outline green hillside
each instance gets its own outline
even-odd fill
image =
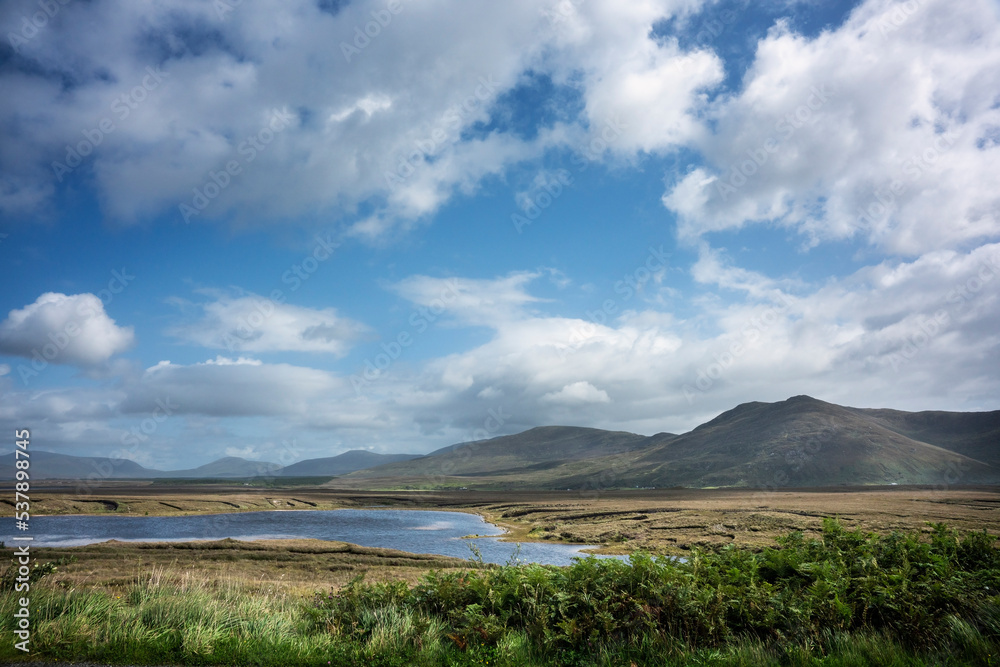
[[[424,486],[436,484],[512,488],[713,487],[776,488],[802,486],[920,484],[1000,484],[1000,467],[997,463],[999,413],[915,413],[847,408],[801,395],[778,403],[744,403],[683,435],[662,434],[646,437],[628,433],[568,427],[540,427],[515,435],[445,448],[421,459],[367,469],[333,481],[331,485]]]

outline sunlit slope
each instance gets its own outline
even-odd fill
[[[568,427],[540,427],[515,435],[445,448],[421,459],[368,469],[340,478],[344,484],[369,483],[373,486],[392,486],[395,480],[410,485],[441,483],[531,488],[698,487],[765,487],[909,484],[940,485],[1000,483],[1000,468],[993,459],[981,460],[967,454],[995,451],[997,446],[996,425],[1000,413],[934,413],[930,421],[920,413],[851,409],[801,395],[778,403],[746,402],[683,435],[662,434],[646,437],[628,433]],[[926,436],[932,443],[906,435]]]
[[[647,443],[647,437],[630,433],[606,431],[598,429],[561,426],[548,426],[536,428],[514,435],[454,445],[437,450],[427,456],[407,462],[384,465],[353,473],[350,478],[419,477],[428,476],[530,474],[551,470],[566,462],[585,461],[636,450]]]
[[[907,437],[863,413],[805,396],[800,396],[776,403],[749,403],[738,406],[688,433],[645,451],[627,473],[637,484],[661,486],[817,486],[851,484],[946,484],[986,482],[998,479],[998,469],[951,450]]]

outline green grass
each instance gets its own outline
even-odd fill
[[[872,535],[846,530],[830,520],[820,540],[808,540],[796,532],[785,537],[777,548],[756,553],[729,547],[716,553],[695,551],[685,563],[636,553],[629,562],[587,559],[565,568],[525,565],[434,572],[412,587],[403,582],[370,584],[357,579],[341,589],[305,600],[259,586],[166,585],[155,575],[114,592],[52,590],[37,581],[32,590],[33,657],[100,661],[113,664],[357,665],[367,667],[417,665],[778,665],[1000,665],[1000,555],[993,537],[980,532],[959,536],[938,524],[928,541],[917,534]],[[15,593],[0,597],[0,629],[12,631]],[[20,657],[9,641],[0,645],[0,660]]]

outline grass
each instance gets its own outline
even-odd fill
[[[882,533],[927,529],[926,522],[943,522],[962,530],[986,529],[993,534],[1000,534],[1000,494],[996,488],[955,488],[942,490],[903,487],[758,491],[751,489],[697,489],[609,490],[596,493],[537,491],[530,492],[444,491],[353,491],[321,487],[270,490],[221,485],[188,486],[114,481],[93,490],[91,495],[79,496],[72,485],[32,486],[32,514],[113,514],[135,516],[194,514],[283,509],[326,509],[378,507],[471,511],[510,530],[509,541],[545,541],[604,545],[598,553],[628,554],[638,550],[661,554],[685,555],[691,548],[717,549],[729,544],[757,549],[775,545],[775,538],[795,529],[815,537],[821,531],[823,519],[836,516],[847,526]]]
[[[360,574],[370,581],[400,580],[414,583],[430,570],[469,567],[468,560],[366,547],[345,543],[310,539],[243,541],[226,539],[212,541],[143,543],[125,542],[109,542],[69,548],[37,548],[32,551],[35,563],[50,561],[59,563],[59,569],[45,580],[48,585],[66,590],[97,588],[116,592],[142,578],[144,572],[158,571],[164,584],[181,585],[195,575],[210,586],[250,583],[297,594],[311,594],[317,587],[339,588]]]
[[[627,562],[584,559],[567,568],[527,564],[432,571],[416,582],[390,581],[367,583],[359,576],[343,586],[306,597],[273,586],[242,580],[219,585],[191,575],[178,581],[159,568],[116,589],[65,589],[44,584],[59,577],[55,572],[31,587],[34,658],[89,660],[115,664],[352,665],[519,665],[993,665],[1000,646],[1000,551],[986,532],[960,534],[937,523],[928,535],[915,532],[881,535],[846,529],[836,521],[827,521],[817,539],[795,532],[783,536],[775,547],[757,551],[730,546],[716,551],[693,550],[685,562],[637,553]],[[0,630],[12,631],[15,593],[0,596]],[[0,645],[0,659],[20,658],[9,642]]]

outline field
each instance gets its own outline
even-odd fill
[[[992,487],[937,490],[906,488],[793,490],[763,494],[736,490],[629,490],[584,497],[573,492],[358,492],[303,485],[262,488],[231,484],[176,484],[115,482],[82,497],[62,484],[33,488],[32,505],[35,513],[148,515],[379,506],[475,512],[508,529],[506,539],[601,544],[600,552],[694,556],[695,571],[667,562],[616,572],[579,568],[555,574],[552,568],[484,568],[468,561],[314,540],[238,541],[144,544],[110,542],[82,547],[35,550],[35,562],[56,562],[56,570],[32,585],[33,603],[42,605],[36,630],[43,656],[64,659],[84,650],[89,659],[147,665],[170,660],[194,664],[245,664],[252,650],[271,655],[257,664],[327,664],[323,656],[341,656],[341,664],[501,664],[624,664],[653,655],[671,655],[673,663],[752,664],[771,661],[802,665],[821,654],[836,664],[862,664],[881,654],[887,663],[922,664],[958,649],[995,660],[997,626],[972,626],[961,609],[985,604],[990,614],[997,611],[994,597],[972,581],[993,582],[1000,570],[966,573],[959,546],[939,547],[942,556],[924,553],[929,544],[942,544],[940,523],[955,531],[954,545],[977,530],[1000,536],[1000,491]],[[897,627],[870,623],[863,602],[848,603],[860,581],[841,552],[864,549],[857,562],[895,552],[899,544],[829,536],[833,517],[843,535],[909,533],[913,562],[944,558],[938,574],[920,571],[929,581],[954,570],[950,602],[917,587],[906,591],[910,611],[941,603],[932,619],[907,615],[899,623],[927,623],[925,643],[910,644]],[[570,577],[576,587],[606,586],[611,600],[624,596],[604,620],[618,628],[615,643],[587,644],[587,619],[564,607],[545,609],[546,618],[566,617],[544,633],[519,605],[503,607],[512,586],[538,603],[571,585],[558,577]],[[662,625],[665,613],[652,602],[626,602],[670,580],[693,597],[668,615],[695,614],[686,604],[717,610],[682,631]],[[732,606],[764,604],[775,626],[749,632],[733,614]],[[775,572],[746,589],[746,582],[726,588],[723,582],[746,569]],[[816,562],[806,569],[775,567],[773,552]],[[650,627],[642,631],[621,616],[631,603]],[[818,571],[830,579],[802,588],[795,577]],[[812,538],[841,545],[832,552],[807,546]],[[820,583],[838,592],[821,600],[810,597]],[[10,623],[12,595],[5,595],[0,622]],[[777,638],[786,637],[794,649],[792,658],[776,648]],[[815,617],[788,611],[818,604]],[[645,579],[618,591],[618,582],[642,575]],[[711,591],[732,596],[724,605]],[[126,629],[146,627],[141,637]],[[800,532],[804,542],[787,541]],[[428,595],[442,603],[428,606]]]
[[[378,506],[475,512],[508,530],[508,541],[546,541],[600,545],[594,552],[626,554],[639,550],[662,555],[685,555],[693,546],[711,550],[729,544],[756,550],[775,544],[775,538],[794,530],[817,536],[824,518],[837,517],[845,526],[881,533],[896,531],[929,531],[928,523],[943,522],[960,531],[983,530],[1000,536],[1000,491],[994,488],[941,490],[901,489],[799,490],[765,493],[731,490],[639,490],[606,492],[590,499],[573,492],[355,492],[307,486],[252,488],[230,484],[169,484],[110,482],[88,495],[77,495],[69,484],[37,488],[31,504],[36,514],[108,514],[149,516],[286,509],[328,509]],[[376,581],[397,579],[412,582],[432,569],[460,565],[462,561],[310,540],[247,543],[226,540],[212,543],[108,544],[72,548],[38,550],[41,557],[54,560],[73,554],[77,562],[63,566],[53,580],[63,586],[112,586],[135,580],[154,570],[171,582],[195,575],[204,580],[248,580],[299,593],[315,590],[317,586],[340,586],[358,573]]]

